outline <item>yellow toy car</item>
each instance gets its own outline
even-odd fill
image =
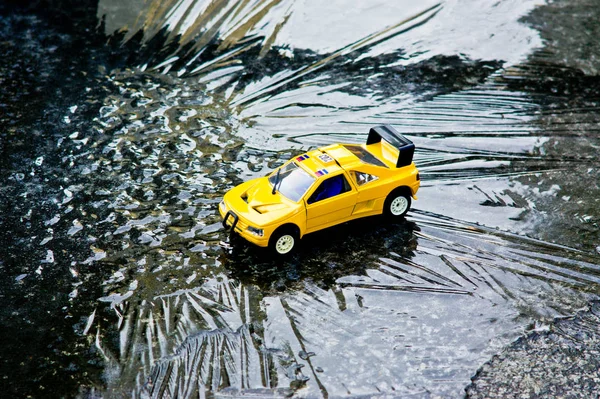
[[[361,217],[384,214],[392,218],[402,218],[410,208],[411,198],[415,198],[420,185],[419,173],[413,162],[414,144],[388,124],[370,128],[366,144],[334,144],[307,152],[288,161],[269,175],[240,184],[226,193],[219,207],[224,227],[238,233],[248,241],[262,247],[268,247],[277,254],[282,255],[290,253],[304,235]]]

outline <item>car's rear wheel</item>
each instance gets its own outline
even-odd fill
[[[385,202],[384,207],[384,215],[394,218],[399,218],[404,217],[410,208],[411,204],[411,198],[409,194],[404,190],[395,190],[388,196]]]
[[[290,227],[284,227],[275,231],[271,237],[269,241],[269,248],[275,255],[282,256],[288,255],[292,253],[297,246],[299,239],[298,234],[296,230]]]

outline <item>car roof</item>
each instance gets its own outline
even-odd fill
[[[397,157],[397,150],[393,149],[389,144],[385,143],[392,150],[396,151],[394,154],[386,154],[382,145],[379,144],[367,146],[360,144],[334,144],[314,150],[298,156],[294,160],[313,176],[319,179],[324,176],[330,174],[335,174],[340,171],[345,170],[349,171],[359,169],[368,169],[377,173],[387,173],[395,166],[392,161]],[[365,163],[351,151],[346,146],[355,147],[361,147],[366,150],[371,150],[375,152],[373,156],[383,163],[380,167],[371,163]]]
[[[294,158],[295,162],[300,165],[314,177],[319,178],[331,174],[335,174],[345,169],[350,169],[361,164],[359,159],[342,145],[338,144],[334,144],[329,146],[310,151]]]
[[[326,154],[319,150],[312,150],[295,158],[294,161],[314,177],[318,178],[330,174],[334,174],[342,170],[335,160]]]

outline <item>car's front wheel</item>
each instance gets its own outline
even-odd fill
[[[406,191],[402,190],[395,190],[388,196],[385,202],[384,207],[384,215],[394,218],[399,218],[403,217],[407,213],[410,208],[411,204],[411,197]]]
[[[299,239],[298,233],[293,228],[289,227],[284,227],[275,231],[271,237],[269,241],[269,247],[271,251],[275,254],[280,256],[284,256],[290,254],[297,246]]]

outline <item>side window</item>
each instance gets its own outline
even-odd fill
[[[376,176],[371,174],[355,171],[353,174],[356,182],[358,186],[361,186],[367,183],[377,180],[379,178]]]
[[[308,205],[325,199],[330,198],[348,191],[350,191],[351,188],[348,182],[342,174],[324,180],[307,201]]]

